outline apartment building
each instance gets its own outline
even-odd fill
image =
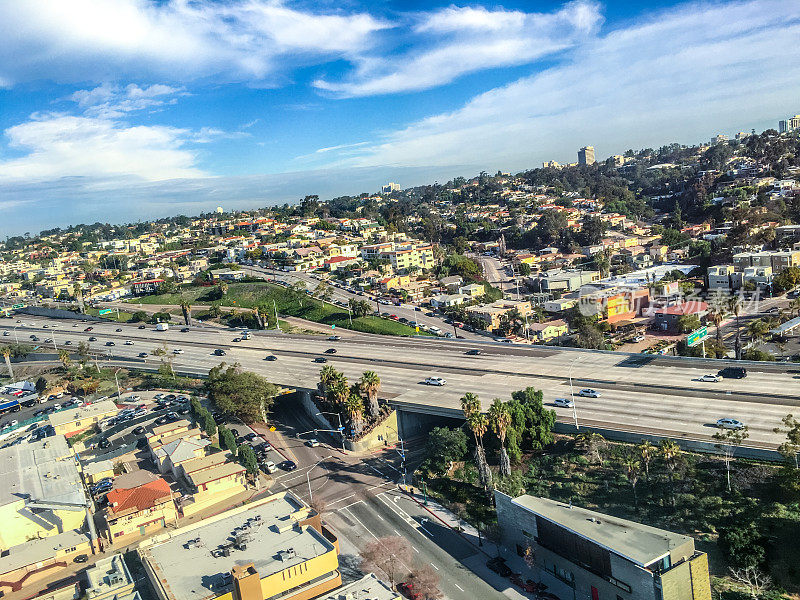
[[[503,300],[498,301],[485,305],[467,307],[465,310],[482,321],[486,330],[491,331],[497,329],[500,325],[503,316],[515,312],[522,318],[524,318],[532,313],[531,303],[527,301]]]
[[[711,600],[711,594],[707,555],[695,549],[694,538],[552,500],[525,495],[513,498],[496,490],[495,495],[502,547],[507,555],[532,556],[538,577],[552,589],[562,590],[576,600]]]
[[[341,585],[338,558],[338,541],[332,533],[322,527],[319,515],[292,493],[286,491],[205,519],[197,523],[143,542],[138,550],[147,574],[159,600],[261,600],[279,598],[287,600],[305,600],[329,593]]]
[[[108,540],[114,544],[129,543],[129,537],[141,537],[165,527],[169,523],[176,523],[178,515],[169,484],[162,477],[128,489],[112,489],[107,495],[108,505],[103,514],[105,520]]]
[[[800,251],[796,250],[788,250],[784,251],[745,252],[734,254],[733,259],[733,264],[736,272],[743,272],[746,267],[771,267],[773,273],[780,274],[785,268],[800,266]]]
[[[99,402],[95,402],[82,407],[60,411],[49,415],[48,419],[50,424],[54,429],[57,435],[62,435],[70,437],[93,427],[102,421],[117,414],[118,410],[117,406],[110,400],[104,400]]]

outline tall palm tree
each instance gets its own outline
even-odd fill
[[[681,451],[680,447],[675,441],[669,440],[663,440],[659,446],[659,451],[662,459],[663,459],[668,471],[671,491],[671,502],[674,508],[675,504],[674,483],[674,473],[681,455]]]
[[[645,470],[646,479],[649,483],[649,467],[650,463],[656,454],[656,447],[652,445],[649,441],[644,441],[637,446],[637,448],[640,458]]]
[[[507,430],[511,423],[511,415],[507,405],[498,398],[495,398],[489,408],[488,413],[488,418],[492,428],[497,435],[500,442],[500,472],[501,476],[508,476],[511,472],[510,459],[506,450],[505,445]]]
[[[354,393],[351,389],[351,392],[343,403],[344,408],[350,419],[351,426],[354,436],[360,435],[363,425],[364,400],[358,393]]]
[[[740,326],[740,314],[742,307],[742,301],[740,296],[732,296],[729,301],[729,307],[731,311],[735,315],[736,321],[735,355],[737,360],[741,359],[741,349]]]
[[[484,487],[487,491],[491,483],[491,472],[486,461],[483,445],[483,436],[486,432],[488,428],[488,420],[481,412],[481,408],[480,401],[477,395],[472,393],[466,393],[461,399],[461,406],[468,426],[472,432],[475,440],[475,460],[479,476]]]
[[[191,324],[191,306],[186,299],[181,299],[179,304],[182,312],[186,327]]]
[[[624,460],[622,465],[625,471],[626,476],[632,487],[634,498],[634,503],[635,507],[638,506],[637,485],[640,472],[640,462],[633,456],[627,456]]]
[[[330,384],[328,386],[328,398],[340,408],[344,407],[345,404],[351,394],[351,390],[346,379],[343,375],[341,378],[335,380]]]
[[[327,396],[329,387],[336,380],[341,378],[341,374],[331,365],[325,365],[320,372],[320,381],[321,391],[323,395]]]
[[[381,378],[373,371],[365,371],[362,375],[359,383],[362,390],[366,393],[369,404],[369,412],[372,417],[376,418],[379,416],[380,410],[378,399],[378,395],[381,385]]]
[[[714,324],[717,344],[721,344],[721,332],[720,327],[721,323],[724,318],[724,312],[721,307],[717,306],[713,306],[709,308],[708,317],[710,321]]]
[[[10,359],[12,352],[10,346],[4,346],[2,349],[2,353],[5,360],[6,364],[9,374],[9,376],[12,382],[14,381],[13,371]]]

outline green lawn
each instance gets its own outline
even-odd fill
[[[236,307],[243,308],[253,308],[260,305],[272,310],[275,306],[279,314],[296,317],[323,324],[369,333],[406,336],[417,335],[413,327],[397,322],[373,316],[354,318],[351,326],[348,311],[343,308],[311,298],[304,294],[265,282],[250,283],[231,283],[223,300],[212,300],[217,287],[185,287],[178,293],[147,296],[133,300],[145,304],[171,304],[176,305],[184,298],[193,306],[201,306],[219,303],[224,313],[226,308]],[[423,331],[419,334],[426,335]]]
[[[101,317],[112,321],[125,322],[129,321],[133,313],[124,311],[119,311],[119,316],[117,316],[117,311],[116,311],[102,315]],[[99,309],[97,309],[86,307],[86,314],[94,316],[99,316]]]

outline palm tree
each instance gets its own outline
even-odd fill
[[[186,299],[181,299],[179,304],[182,312],[186,327],[191,324],[191,306]]]
[[[736,328],[735,351],[736,358],[737,360],[741,359],[741,350],[740,327],[740,322],[739,318],[742,306],[742,301],[740,296],[732,296],[729,301],[729,309],[734,313],[736,320]]]
[[[351,390],[343,405],[350,419],[351,427],[354,436],[358,436],[361,432],[363,424],[363,417],[364,405],[363,398],[355,390]]]
[[[674,472],[677,467],[678,461],[681,455],[681,449],[675,441],[669,440],[663,440],[659,446],[659,451],[668,471],[671,491],[671,502],[674,508],[675,505],[674,484]]]
[[[68,351],[64,349],[58,351],[58,356],[59,360],[61,361],[65,369],[69,367],[71,363],[71,359]]]
[[[756,319],[748,323],[747,329],[750,336],[754,344],[758,344],[763,338],[769,330],[768,325],[764,321],[760,319]]]
[[[584,431],[576,436],[575,440],[577,445],[585,450],[589,455],[594,454],[599,463],[602,458],[600,452],[600,448],[605,440],[605,439],[602,435],[592,431]]]
[[[256,311],[256,315],[262,329],[266,328],[268,324],[269,310],[267,306],[263,305],[259,305],[255,310]],[[277,321],[276,326],[277,328]]]
[[[378,399],[378,395],[381,385],[380,377],[373,371],[365,371],[362,375],[359,384],[361,389],[366,393],[369,403],[369,412],[372,417],[376,418],[379,416],[380,410]]]
[[[640,462],[633,456],[627,456],[624,460],[622,465],[625,471],[626,476],[632,487],[634,498],[634,505],[638,507],[638,499],[636,486],[638,482],[640,471]]]
[[[2,353],[4,357],[11,381],[13,382],[14,378],[13,371],[10,359],[12,352],[10,346],[4,346],[2,349]]]
[[[466,393],[461,399],[461,406],[468,426],[472,432],[475,440],[475,459],[481,481],[485,489],[488,490],[491,483],[491,472],[486,461],[484,448],[482,439],[488,428],[488,419],[481,412],[481,407],[479,397],[472,393]]]
[[[644,441],[636,447],[637,449],[645,469],[646,480],[649,482],[649,465],[656,453],[656,448],[648,441]]]
[[[329,387],[333,382],[342,377],[342,374],[337,371],[333,365],[325,365],[320,372],[320,385],[322,394],[327,396]]]
[[[221,282],[218,287],[221,295],[223,297],[227,294],[228,290],[229,287],[227,283],[223,282]]]
[[[511,471],[510,459],[505,447],[506,434],[511,422],[511,415],[507,405],[498,398],[495,398],[489,408],[488,417],[493,430],[497,435],[500,442],[500,472],[501,476],[506,476],[510,475]]]
[[[716,336],[717,344],[721,344],[721,332],[720,327],[721,323],[724,318],[724,312],[721,307],[716,306],[712,306],[709,310],[708,315],[709,320],[714,324]]]
[[[328,398],[340,408],[344,407],[348,399],[351,394],[351,390],[345,377],[341,375],[341,378],[335,380],[330,384],[328,386]]]

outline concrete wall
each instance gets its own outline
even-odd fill
[[[394,444],[398,442],[398,420],[396,411],[391,411],[376,427],[358,441],[346,440],[346,449],[356,452],[362,452],[377,448]]]

